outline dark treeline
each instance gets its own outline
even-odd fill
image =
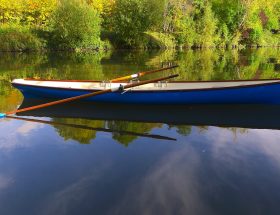
[[[100,49],[123,48],[195,48],[210,47],[233,48],[248,46],[280,46],[280,0],[159,0],[13,0],[0,0],[0,51],[16,51],[50,49],[65,50]]]

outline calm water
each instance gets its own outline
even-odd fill
[[[246,110],[229,107],[225,108],[169,107],[135,108],[116,106],[110,107],[99,105],[93,108],[82,104],[69,104],[65,106],[24,114],[24,118],[42,120],[38,122],[14,119],[0,119],[0,214],[7,215],[84,214],[197,214],[279,214],[280,186],[280,118],[280,107],[246,107]],[[106,80],[139,71],[153,69],[172,62],[181,65],[179,69],[156,74],[145,78],[158,77],[172,73],[180,73],[180,80],[218,80],[262,78],[280,78],[280,49],[260,49],[237,51],[213,51],[209,50],[177,52],[170,51],[160,52],[117,52],[90,54],[0,54],[0,112],[16,109],[23,101],[21,94],[11,86],[9,81],[14,78],[35,77],[54,79],[91,79]],[[55,124],[46,124],[41,121],[50,121]]]

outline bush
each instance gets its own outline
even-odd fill
[[[200,16],[199,19],[198,19],[196,24],[197,32],[197,36],[195,42],[196,43],[195,45],[199,47],[214,47],[217,39],[216,31],[217,29],[217,20],[212,10],[211,4],[207,3],[206,3],[202,11],[204,12],[198,15]]]
[[[280,44],[280,35],[274,34],[267,30],[266,29],[263,33],[261,38],[260,41],[259,45],[262,46],[278,46],[279,48]]]
[[[147,32],[146,35],[149,36],[150,41],[149,42],[147,46],[148,46],[147,48],[167,49],[175,48],[176,46],[176,42],[175,37],[169,34],[165,34],[156,32]]]
[[[175,34],[178,46],[182,48],[183,47],[191,47],[194,45],[194,41],[196,37],[195,26],[195,24],[193,20],[190,16],[184,15],[186,16],[182,17],[175,22],[175,30],[176,30]]]
[[[0,25],[0,51],[29,51],[40,50],[44,48],[46,43],[42,40],[35,34],[32,31],[29,27],[12,24],[3,24],[5,25]]]
[[[159,24],[161,11],[163,10],[163,4],[161,1],[153,0],[116,0],[113,16],[112,20],[113,30],[116,34],[118,42],[123,44],[123,46],[137,48],[145,48],[146,40],[143,36],[143,33],[150,29],[154,26]]]
[[[86,2],[82,0],[62,0],[53,15],[50,33],[51,37],[50,40],[50,44],[52,48],[61,50],[68,49],[96,49],[101,46],[100,35],[100,24],[101,22],[99,13],[93,8],[88,6]]]

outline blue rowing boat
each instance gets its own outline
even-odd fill
[[[123,86],[129,83],[108,83],[97,81],[44,80],[30,79],[15,79],[12,83],[14,87],[20,90],[23,94],[25,98],[42,99],[60,99],[72,97],[107,89],[115,89],[112,92],[92,97],[86,98],[87,101],[99,102],[141,104],[280,104],[280,79],[254,80],[220,81],[206,81],[184,82],[163,82],[151,83],[136,87],[123,91]]]

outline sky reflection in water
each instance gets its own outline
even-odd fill
[[[239,129],[233,130],[216,127],[203,128],[192,126],[190,135],[186,136],[178,135],[175,128],[169,130],[167,124],[160,128],[153,129],[153,133],[177,136],[177,142],[161,141],[144,138],[139,138],[127,147],[119,144],[111,138],[109,133],[97,132],[96,139],[89,145],[80,145],[71,140],[65,141],[57,135],[51,126],[10,120],[4,124],[0,125],[2,131],[1,140],[0,210],[5,214],[17,214],[24,210],[29,214],[77,214],[81,209],[84,214],[89,214],[93,211],[98,214],[179,214],[187,213],[192,214],[214,214],[221,213],[234,214],[238,213],[251,214],[266,213],[273,214],[278,205],[279,194],[280,160],[280,134],[278,130]],[[14,129],[13,135],[2,135],[10,133]]]

